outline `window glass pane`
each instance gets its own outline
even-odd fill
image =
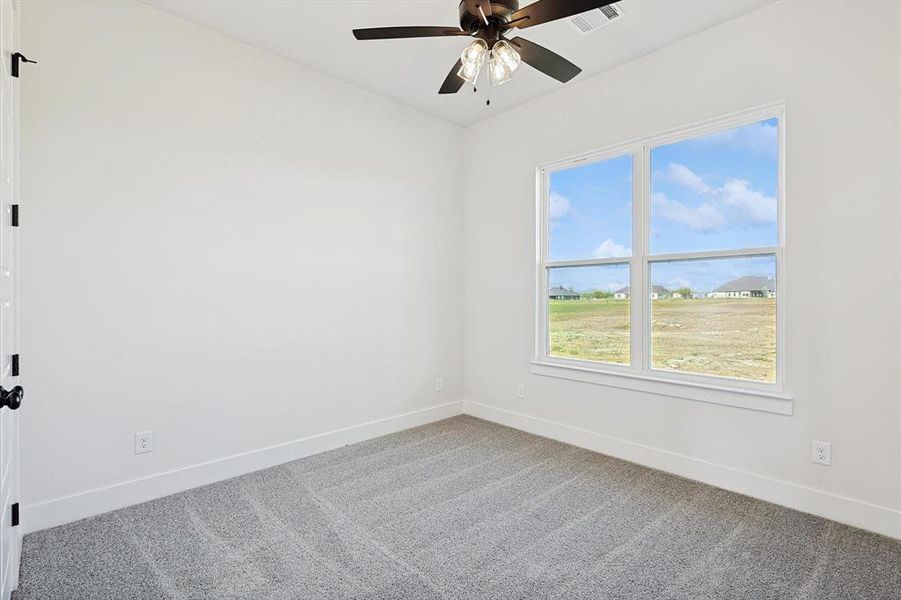
[[[651,150],[651,228],[649,245],[651,254],[773,246],[777,245],[778,131],[778,120],[774,118],[706,136],[657,147]]]
[[[549,177],[548,221],[548,260],[562,260],[619,257],[631,255],[632,209],[632,155],[624,156],[583,165],[551,173]]]
[[[770,382],[776,382],[776,264],[774,256],[651,263],[651,355],[653,368]]]
[[[629,264],[607,265],[550,269],[548,274],[549,300],[548,314],[549,332],[549,354],[557,357],[623,364],[630,364]]]

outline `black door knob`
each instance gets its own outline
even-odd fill
[[[10,410],[15,410],[20,407],[24,394],[24,389],[18,385],[9,390],[7,390],[0,386],[0,408],[5,406],[10,408]]]

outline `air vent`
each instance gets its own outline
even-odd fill
[[[588,11],[574,16],[568,20],[571,26],[582,35],[586,35],[612,22],[620,19],[623,15],[622,9],[615,5],[606,5],[606,6]]]

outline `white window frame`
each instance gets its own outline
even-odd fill
[[[567,379],[782,414],[792,414],[792,400],[785,387],[784,350],[784,311],[787,287],[784,266],[785,196],[785,105],[780,102],[733,114],[675,130],[542,165],[537,170],[537,231],[535,351],[531,369],[533,374]],[[773,118],[778,120],[777,244],[773,246],[711,251],[650,254],[647,234],[650,230],[650,155],[653,148],[735,128]],[[652,368],[651,363],[651,328],[650,271],[653,263],[679,260],[775,256],[777,289],[776,300],[776,381],[772,383],[713,375],[687,373]],[[548,261],[549,215],[549,180],[552,173],[590,162],[599,162],[626,155],[632,155],[633,180],[631,257]],[[549,347],[547,286],[549,270],[553,268],[602,265],[630,264],[630,365],[563,358],[551,355]]]

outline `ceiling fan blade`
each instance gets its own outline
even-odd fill
[[[512,26],[522,29],[568,17],[617,2],[619,0],[537,0],[537,1],[513,13],[510,18]]]
[[[534,68],[565,84],[581,72],[580,68],[564,58],[545,48],[521,37],[516,37],[508,40],[515,46],[523,61]]]
[[[410,26],[406,27],[389,27],[358,29],[352,30],[356,40],[396,39],[407,38],[437,37],[452,36],[469,36],[470,34],[461,30],[457,27],[421,26]]]
[[[439,94],[451,94],[456,93],[461,89],[465,82],[466,81],[456,74],[462,65],[462,60],[458,59],[456,63],[451,70],[442,85],[439,91]]]

